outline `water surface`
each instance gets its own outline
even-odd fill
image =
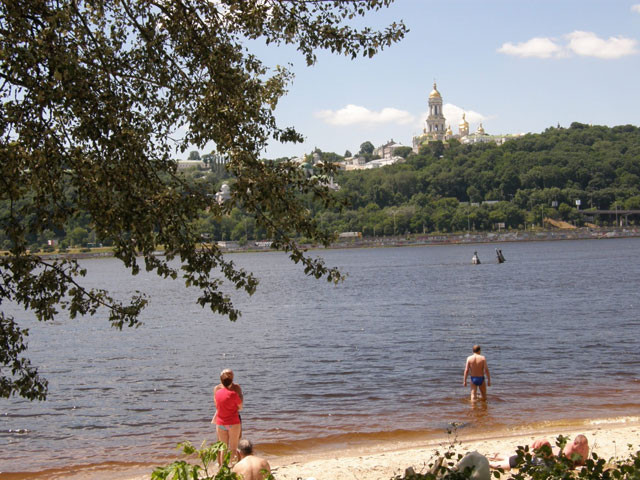
[[[240,265],[255,272],[262,282],[253,298],[237,297],[244,316],[234,324],[197,306],[195,293],[178,282],[164,281],[146,273],[131,277],[112,258],[82,261],[89,272],[86,282],[124,296],[138,288],[150,295],[150,305],[143,314],[144,327],[120,332],[109,328],[106,316],[34,325],[21,311],[13,313],[32,325],[28,355],[50,382],[48,401],[31,403],[20,399],[0,400],[0,472],[23,472],[107,462],[154,462],[172,455],[177,441],[215,441],[211,390],[223,368],[232,368],[245,393],[244,432],[268,455],[281,455],[330,446],[426,437],[441,433],[455,422],[463,428],[488,429],[564,419],[637,415],[640,411],[640,321],[638,317],[640,274],[640,239],[598,240],[321,251],[328,264],[340,266],[349,276],[340,286],[304,277],[300,268],[278,253],[249,253],[230,256]],[[464,363],[474,343],[481,344],[492,372],[488,405],[474,408],[462,383]],[[501,248],[508,262],[496,264],[494,247]],[[484,263],[475,267],[470,261],[475,249]]]

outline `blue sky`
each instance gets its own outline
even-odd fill
[[[292,63],[296,77],[275,111],[279,126],[294,126],[307,138],[304,144],[270,145],[265,157],[298,156],[317,148],[342,154],[347,150],[356,153],[361,143],[368,140],[377,146],[391,139],[406,145],[424,128],[429,93],[435,80],[444,100],[446,117],[456,134],[461,112],[465,110],[472,132],[481,121],[488,134],[539,132],[550,126],[567,126],[574,121],[603,125],[638,124],[640,109],[640,0],[398,0],[389,8],[372,14],[364,21],[370,26],[384,26],[395,20],[403,20],[410,30],[404,40],[370,59],[351,60],[326,53],[319,54],[317,65],[306,67],[303,57],[289,47],[269,47],[256,52],[269,65]]]

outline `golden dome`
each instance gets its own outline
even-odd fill
[[[450,124],[447,128],[447,129],[445,134],[449,136],[453,135],[453,132],[450,126]]]
[[[459,123],[459,126],[462,127],[468,127],[469,125],[465,118],[465,113],[463,113],[462,118]]]
[[[483,135],[485,134],[485,131],[482,125],[482,123],[480,123],[477,129],[477,133]]]
[[[436,84],[434,81],[433,88],[433,89],[429,95],[429,98],[441,98],[441,94],[438,91],[436,85]]]

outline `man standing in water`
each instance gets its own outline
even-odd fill
[[[466,388],[467,382],[467,376],[470,375],[471,381],[471,401],[475,401],[478,397],[477,392],[479,386],[481,394],[483,400],[486,400],[486,387],[491,385],[490,375],[486,359],[481,353],[481,347],[478,345],[474,345],[472,350],[473,354],[467,358],[464,374],[463,384]],[[485,374],[486,376],[486,384],[485,381]]]

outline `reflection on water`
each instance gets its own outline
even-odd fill
[[[451,246],[323,251],[322,256],[348,273],[347,281],[338,287],[304,277],[299,268],[277,253],[233,255],[239,265],[255,272],[262,282],[256,295],[236,301],[245,314],[236,324],[210,315],[195,304],[196,293],[185,289],[179,282],[162,281],[147,273],[129,277],[114,259],[85,260],[89,284],[109,289],[123,298],[135,290],[144,290],[151,298],[142,328],[120,332],[110,329],[105,318],[62,320],[49,324],[32,325],[28,354],[50,381],[49,401],[39,404],[18,399],[0,400],[0,471],[21,471],[109,461],[153,461],[173,454],[177,441],[213,441],[211,390],[222,368],[232,368],[245,393],[244,432],[267,454],[281,455],[334,445],[352,445],[440,435],[454,424],[465,431],[563,419],[637,414],[639,405],[640,321],[637,316],[640,273],[637,254],[640,239],[501,244],[507,263],[470,264],[473,249],[483,258],[493,258],[495,245]],[[469,403],[469,389],[462,386],[463,363],[475,343],[481,344],[493,377],[488,402]]]
[[[496,423],[491,414],[491,411],[489,407],[489,403],[485,401],[477,401],[473,402],[469,401],[470,407],[468,417],[468,424],[477,426],[490,425]]]

